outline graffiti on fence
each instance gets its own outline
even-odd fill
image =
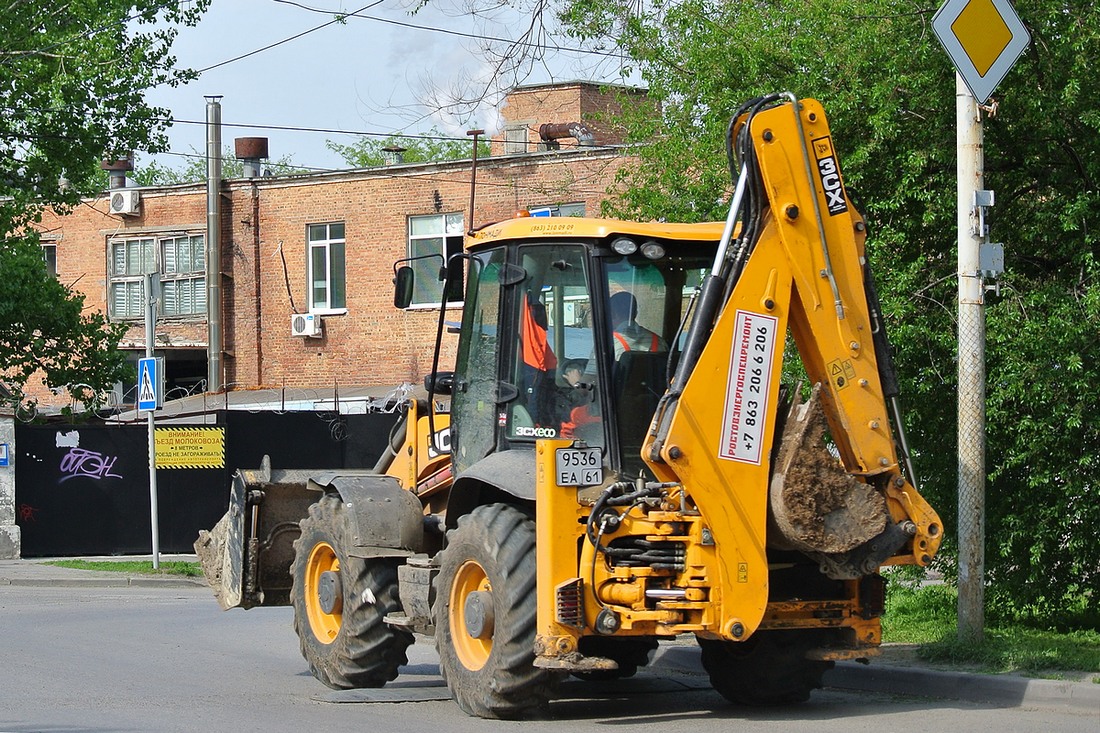
[[[58,482],[59,483],[78,477],[86,477],[95,479],[116,478],[124,478],[120,475],[112,472],[118,456],[107,456],[99,452],[73,447],[63,456],[59,468],[62,475]]]

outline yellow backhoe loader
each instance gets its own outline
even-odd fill
[[[659,641],[694,634],[713,687],[732,702],[770,705],[805,700],[834,660],[870,658],[880,645],[885,565],[928,564],[941,543],[941,522],[917,491],[905,444],[889,347],[864,248],[866,224],[847,196],[823,108],[784,93],[751,100],[732,119],[726,141],[735,186],[727,221],[704,224],[641,223],[586,218],[519,218],[483,227],[467,237],[465,253],[446,264],[447,288],[465,278],[464,303],[455,369],[428,375],[425,398],[409,400],[385,455],[371,472],[240,470],[234,479],[229,514],[195,544],[222,607],[292,604],[303,654],[316,678],[334,688],[381,686],[397,676],[414,633],[434,635],[443,674],[455,701],[470,715],[510,719],[547,705],[562,677],[627,677],[646,664]],[[407,305],[415,274],[407,261],[396,267],[396,305]],[[795,380],[784,385],[784,357]]]

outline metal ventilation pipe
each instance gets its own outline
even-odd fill
[[[207,227],[206,238],[208,349],[208,384],[207,391],[214,392],[222,390],[223,368],[222,364],[223,346],[221,296],[221,220],[220,189],[222,174],[221,143],[221,95],[206,96],[207,104],[206,130],[207,136]]]
[[[584,123],[576,122],[568,122],[564,123],[549,123],[539,126],[540,139],[545,143],[550,143],[566,137],[575,137],[579,146],[592,146],[596,145],[594,134]]]
[[[382,149],[383,164],[386,166],[398,165],[404,163],[404,154],[408,149],[400,146],[387,146]]]
[[[133,155],[131,151],[124,159],[112,161],[101,161],[101,170],[108,171],[110,180],[109,187],[112,190],[126,187],[127,173],[133,171],[134,167],[133,162]]]
[[[269,158],[268,137],[243,137],[235,139],[235,156],[243,163],[243,178],[257,178],[262,176],[261,165],[261,160]]]

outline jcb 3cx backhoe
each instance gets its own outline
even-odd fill
[[[662,640],[693,633],[714,689],[735,703],[772,704],[805,700],[834,660],[867,658],[877,652],[884,601],[883,565],[928,564],[941,540],[941,523],[915,488],[897,408],[897,385],[864,247],[865,223],[846,194],[824,112],[818,103],[784,94],[751,100],[731,121],[726,147],[736,184],[728,220],[712,224],[639,223],[579,218],[509,220],[470,233],[465,254],[447,265],[448,283],[466,277],[458,353],[453,373],[434,371],[426,380],[427,398],[409,400],[386,453],[373,472],[239,471],[233,482],[229,514],[195,544],[222,607],[292,604],[303,654],[316,678],[334,688],[381,686],[397,676],[414,633],[434,634],[444,677],[456,702],[472,716],[512,718],[548,704],[561,677],[630,677]],[[784,352],[797,348],[807,387],[782,386]],[[407,295],[413,270],[397,269],[398,303]]]

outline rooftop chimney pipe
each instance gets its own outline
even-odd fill
[[[131,172],[134,168],[133,161],[133,153],[129,152],[124,159],[112,161],[105,160],[101,162],[101,169],[109,172],[110,179],[109,188],[112,190],[119,188],[125,188],[126,184],[127,172]]]
[[[387,146],[382,149],[383,164],[386,166],[401,164],[404,162],[404,153],[408,149],[400,146]]]
[[[545,144],[566,137],[575,137],[579,146],[595,146],[594,133],[584,123],[576,122],[567,122],[565,123],[549,123],[541,125],[539,129],[540,138]]]
[[[207,391],[216,392],[222,390],[223,378],[223,347],[221,285],[221,209],[220,194],[222,171],[221,146],[221,95],[207,96],[206,125],[207,147],[207,231],[206,236],[208,373]]]
[[[262,176],[261,167],[261,160],[269,158],[268,143],[268,137],[242,137],[235,139],[235,155],[242,163],[244,167],[243,174],[244,178],[256,178]]]

